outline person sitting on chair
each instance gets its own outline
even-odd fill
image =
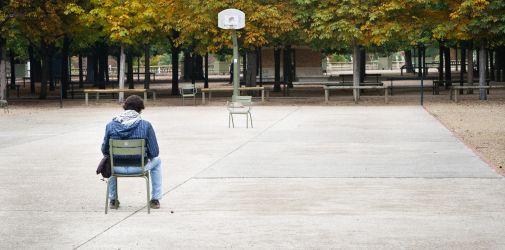
[[[150,207],[154,209],[160,208],[159,200],[162,198],[162,176],[161,161],[159,158],[159,149],[155,133],[151,123],[141,118],[140,113],[145,107],[142,98],[136,95],[132,95],[126,99],[123,106],[124,110],[122,113],[115,117],[107,124],[105,134],[101,148],[102,153],[109,156],[109,139],[117,139],[121,140],[134,139],[145,139],[146,150],[146,154],[148,161],[145,167],[145,171],[150,171],[152,190],[152,195],[150,203]],[[139,168],[132,166],[141,159],[133,159],[126,156],[121,157],[115,156],[114,161],[115,165],[114,172],[120,174],[139,174]],[[117,194],[117,177],[111,176],[108,183],[109,189],[110,209],[117,209],[119,206],[119,201],[116,196]]]

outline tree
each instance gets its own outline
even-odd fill
[[[124,89],[125,47],[138,43],[155,32],[160,17],[156,13],[156,9],[164,7],[159,5],[158,1],[150,0],[114,1],[116,0],[91,0],[92,5],[89,11],[76,4],[71,5],[66,9],[70,13],[77,13],[86,24],[90,27],[98,27],[103,34],[107,35],[111,42],[120,44],[121,49],[119,66],[120,70],[119,77],[119,87]],[[119,101],[122,102],[124,98],[124,94],[120,92]]]
[[[342,44],[350,44],[353,51],[353,85],[357,87],[360,83],[360,47],[369,43],[379,44],[383,39],[375,40],[369,35],[367,23],[374,20],[376,17],[375,11],[381,8],[385,2],[380,0],[324,0],[320,1],[312,0],[296,0],[303,8],[309,11],[302,16],[310,39],[313,43],[322,44],[328,48],[338,49],[342,47]],[[359,99],[359,92],[354,89],[354,99]]]
[[[505,2],[498,0],[463,0],[459,1],[453,1],[449,6],[449,20],[440,24],[433,30],[436,37],[450,38],[467,41],[471,41],[479,47],[479,86],[486,86],[487,50],[492,43],[491,41],[500,41],[492,45],[503,45],[503,39],[505,36],[505,18],[503,14],[505,11]],[[485,89],[480,89],[480,99],[483,100],[487,99],[487,93]],[[469,59],[471,59],[471,53],[469,53]],[[469,68],[469,72],[473,69]]]
[[[223,49],[232,47],[229,31],[219,29],[216,22],[218,13],[223,10],[229,8],[235,8],[244,12],[246,16],[246,27],[238,31],[239,42],[241,48],[248,56],[247,72],[249,80],[247,84],[251,85],[255,85],[256,75],[256,64],[254,59],[257,57],[257,48],[270,44],[270,41],[279,37],[284,34],[297,28],[298,26],[293,13],[294,11],[289,1],[256,1],[248,0],[234,1],[230,0],[224,1],[213,0],[201,5],[201,1],[191,0],[185,0],[183,4],[177,7],[177,15],[180,16],[180,23],[175,26],[178,32],[178,36],[175,43],[179,46],[188,48],[195,53],[199,55],[203,55],[209,52],[217,52]]]

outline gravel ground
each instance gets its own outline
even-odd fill
[[[430,103],[425,106],[428,111],[439,120],[463,141],[503,175],[505,175],[504,167],[505,167],[505,101],[476,101],[467,101],[458,104]]]

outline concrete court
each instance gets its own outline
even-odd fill
[[[254,129],[245,129],[245,118],[237,116],[235,129],[228,129],[226,109],[221,106],[178,107],[148,107],[142,116],[154,124],[161,149],[165,195],[161,202],[162,208],[147,214],[144,205],[144,186],[141,179],[119,181],[120,209],[104,215],[105,183],[93,173],[100,158],[99,147],[102,139],[105,123],[120,111],[119,106],[93,106],[15,113],[0,116],[0,249],[295,249],[436,249],[505,249],[505,212],[504,179],[478,157],[421,107],[368,107],[258,106],[253,109]]]

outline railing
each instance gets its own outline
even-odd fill
[[[170,76],[172,73],[172,65],[160,65],[158,66],[150,66],[150,72],[158,76]],[[215,68],[213,64],[209,64],[208,69],[209,75],[218,75],[220,72]],[[141,66],[140,68],[136,67],[133,68],[133,74],[143,74],[145,73],[145,69]],[[118,74],[117,71],[117,67],[109,67],[109,76],[114,76]],[[77,68],[72,68],[71,73],[73,75],[78,75],[79,73],[79,69]],[[83,69],[83,75],[87,75],[87,71],[85,67]]]

